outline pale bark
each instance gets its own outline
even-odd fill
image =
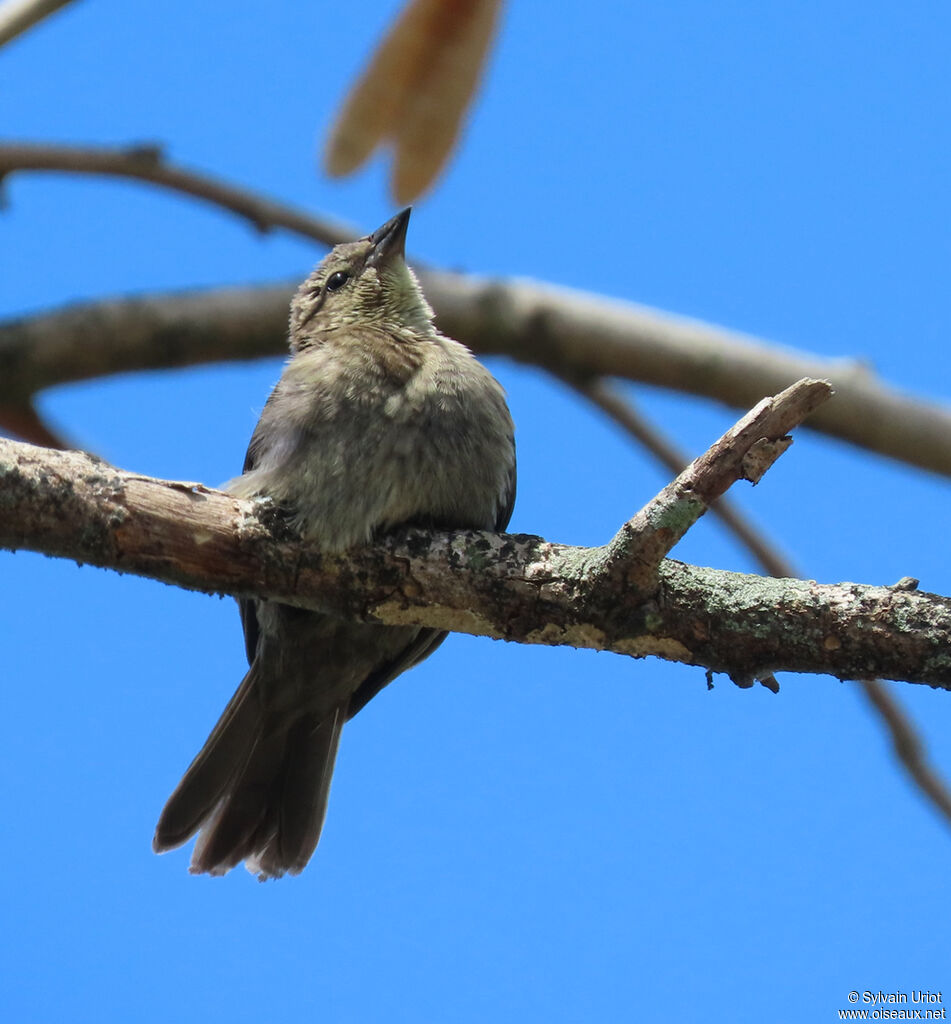
[[[904,394],[881,384],[866,367],[850,361],[824,360],[711,326],[642,307],[524,281],[486,279],[426,269],[419,275],[442,330],[482,355],[507,355],[572,379],[620,377],[683,391],[741,409],[803,377],[830,379],[838,396],[808,421],[811,428],[916,466],[951,476],[951,410]],[[44,387],[121,372],[281,355],[286,352],[287,308],[295,286],[290,283],[151,295],[85,303],[0,323],[0,404],[23,404]]]
[[[584,647],[637,657],[654,656],[725,673],[742,686],[777,671],[826,673],[842,678],[884,677],[951,689],[951,599],[915,592],[912,582],[889,588],[751,576],[660,559],[712,501],[740,477],[756,479],[786,447],[785,431],[825,397],[827,385],[809,380],[763,402],[624,526],[611,543],[597,548],[570,547],[531,536],[467,532],[444,534],[410,530],[382,539],[379,545],[333,558],[299,545],[267,503],[243,501],[195,483],[162,481],[121,471],[90,455],[0,441],[0,547],[25,548],[209,592],[274,598],[288,603],[387,624],[415,624],[520,642]]]
[[[50,15],[66,5],[71,0],[5,0],[0,6],[0,47],[11,41]]]

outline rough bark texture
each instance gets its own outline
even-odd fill
[[[740,685],[773,671],[818,672],[845,678],[883,677],[951,689],[951,600],[907,589],[773,579],[690,566],[669,559],[661,563],[653,593],[645,594],[618,579],[616,587],[607,586],[603,569],[609,548],[577,548],[548,542],[538,537],[470,532],[443,534],[410,531],[384,539],[378,546],[334,559],[301,547],[263,503],[245,502],[195,483],[162,481],[125,472],[83,453],[53,451],[0,440],[0,547],[30,549],[210,592],[272,597],[286,602],[390,624],[418,624],[527,643],[585,647],[638,657],[652,655],[729,674]]]

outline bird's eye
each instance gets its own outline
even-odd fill
[[[337,271],[330,275],[326,284],[326,289],[332,292],[340,289],[349,281],[350,277],[349,273],[342,271]]]

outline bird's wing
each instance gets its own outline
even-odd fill
[[[500,532],[505,530],[511,518],[515,503],[517,486],[517,467],[515,457],[513,440],[512,459],[504,491],[500,498],[495,526],[495,530]]]
[[[353,717],[389,683],[400,674],[429,657],[446,638],[448,632],[432,629],[421,629],[414,641],[396,658],[379,668],[364,681],[351,697],[347,714],[348,719]],[[498,512],[494,527],[498,531],[504,530],[510,519],[515,502],[517,477],[513,443],[513,455],[505,489],[500,496]],[[451,525],[435,523],[415,524],[435,528],[452,529]]]
[[[350,698],[347,713],[348,720],[354,716],[396,677],[427,658],[447,638],[448,632],[432,629],[420,629],[415,639],[395,658],[381,666],[364,680]]]
[[[245,649],[249,665],[253,664],[259,636],[259,626],[256,611],[256,600],[249,598],[238,599],[239,610],[245,642]],[[253,469],[260,450],[262,437],[260,433],[262,418],[259,418],[247,449],[242,469],[242,474],[246,473]],[[264,407],[272,401],[276,391],[272,390]]]

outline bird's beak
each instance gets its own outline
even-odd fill
[[[405,241],[411,210],[410,206],[388,221],[369,236],[373,247],[367,262],[372,266],[377,266],[388,261],[396,256],[405,258]]]

